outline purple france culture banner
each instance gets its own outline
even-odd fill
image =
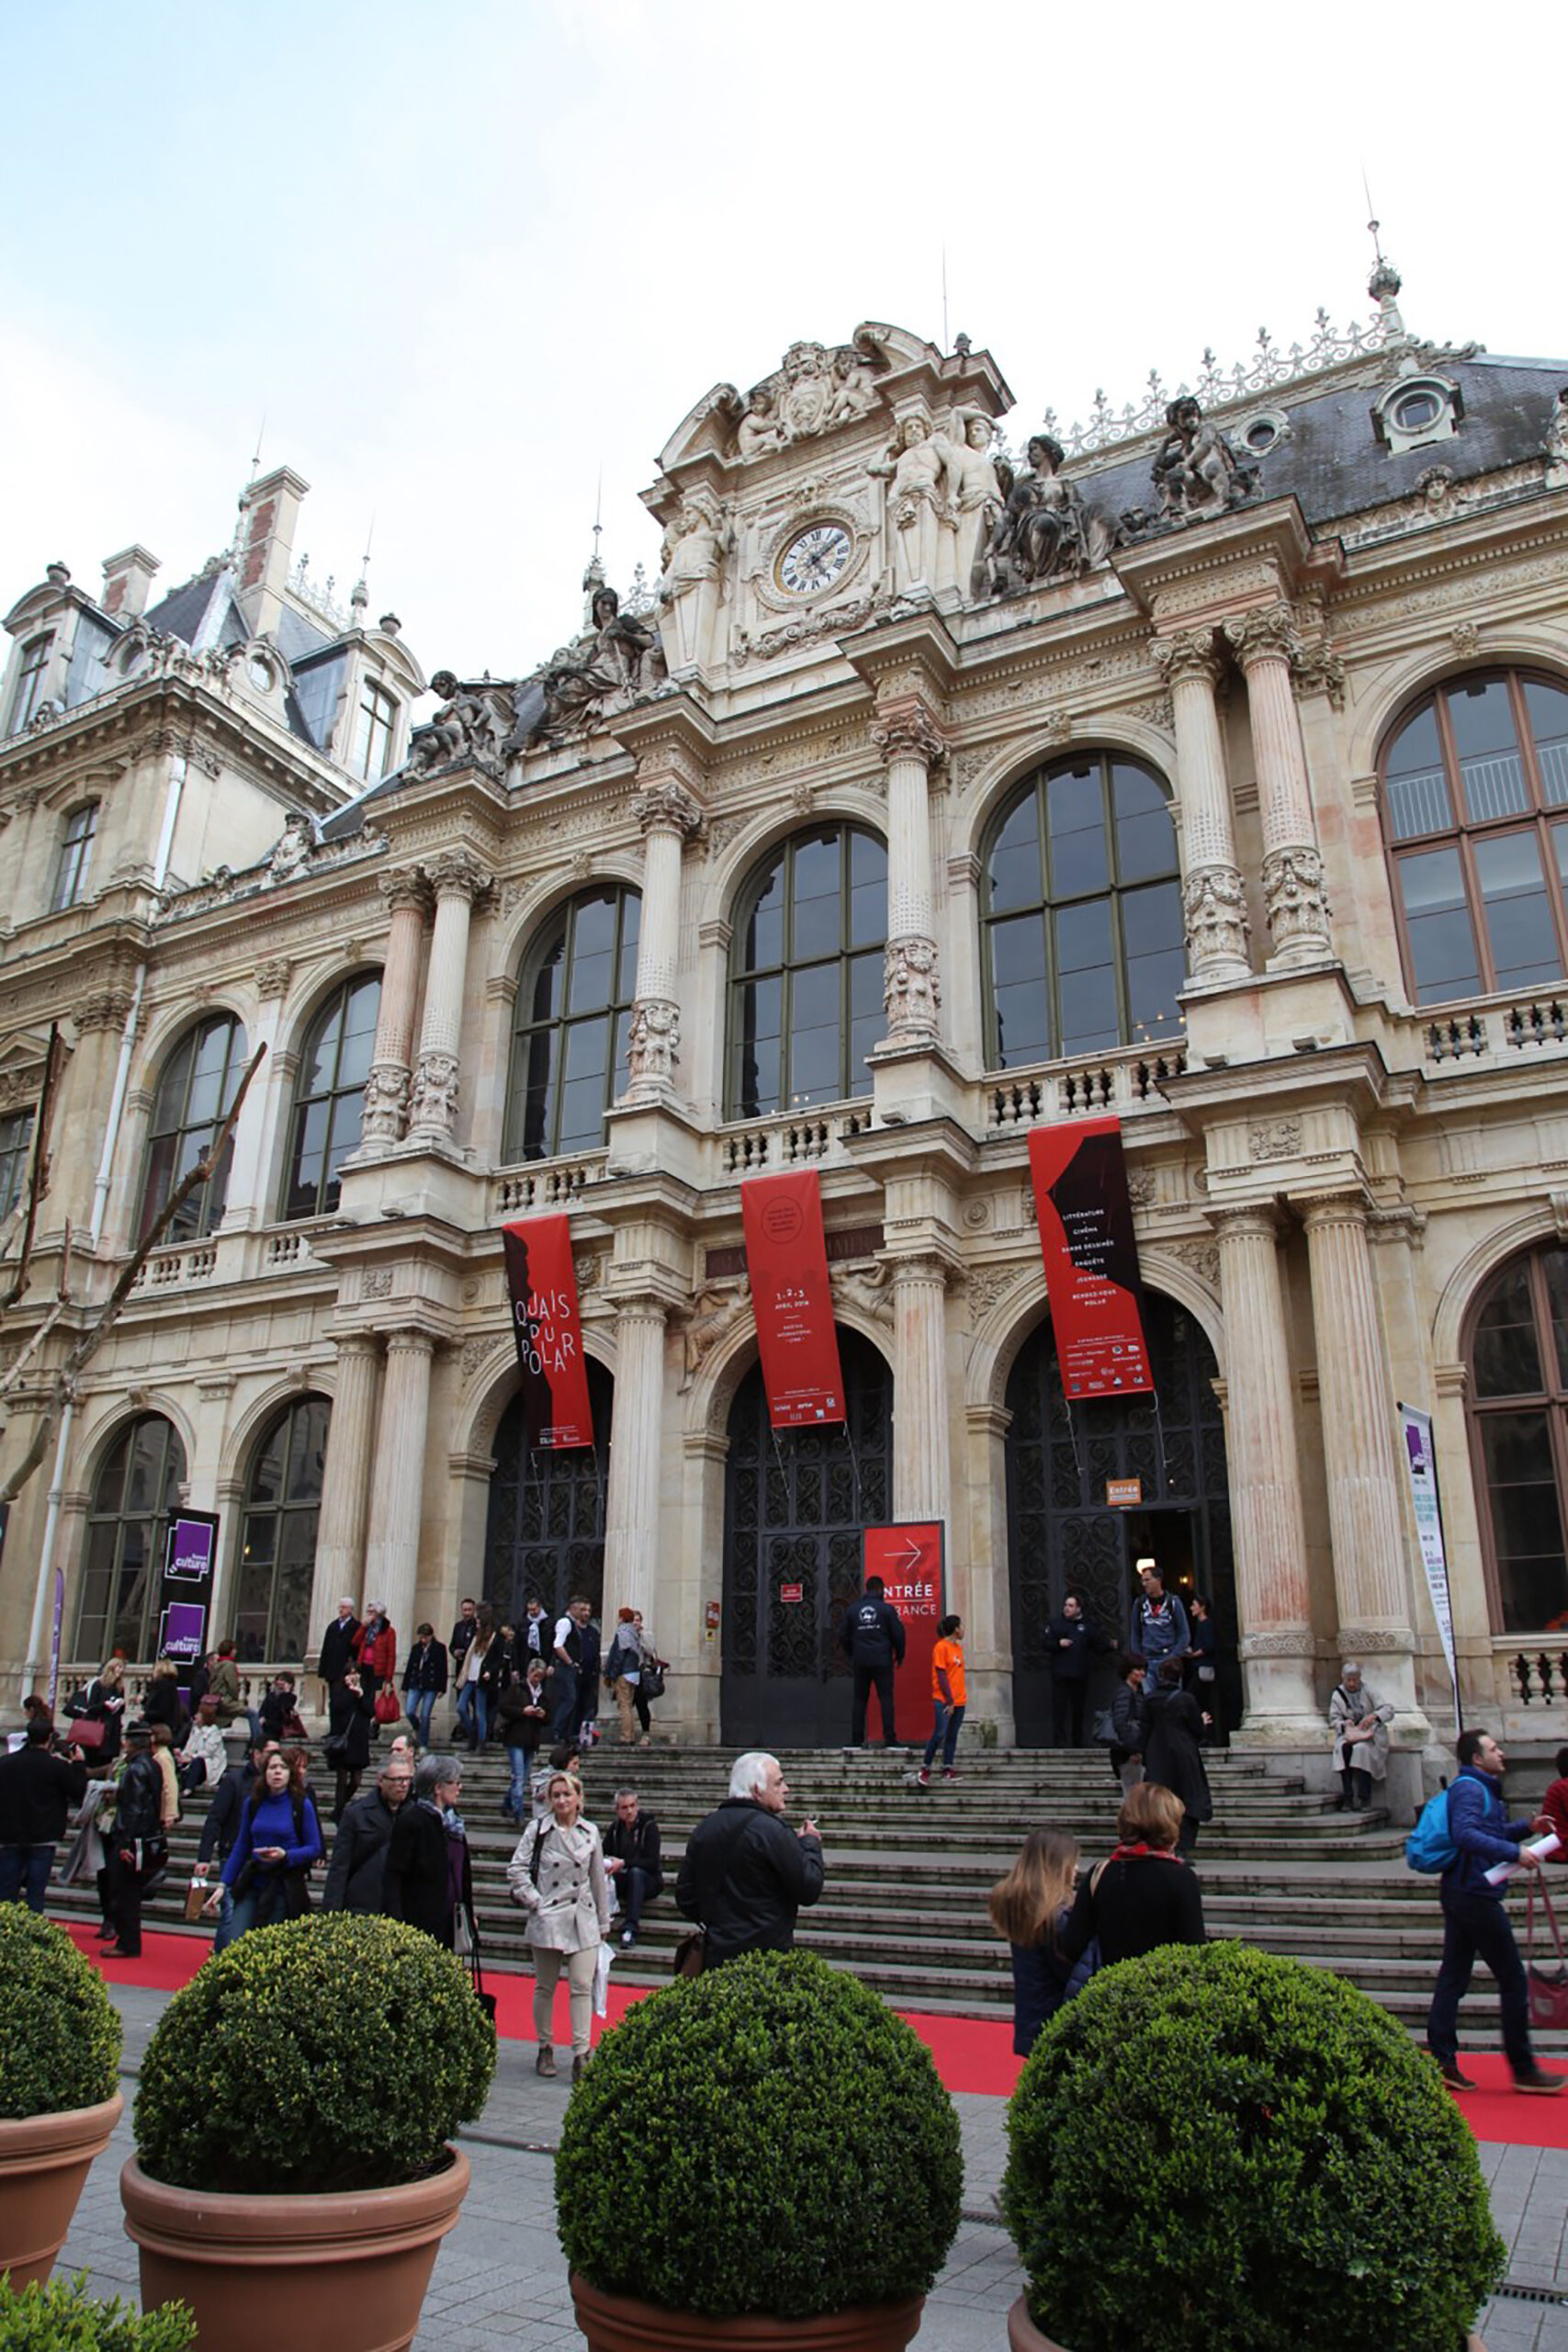
[[[210,1576],[215,1556],[219,1521],[214,1514],[176,1513],[168,1529],[164,1575],[166,1580],[186,1583],[201,1583]]]
[[[172,1603],[163,1611],[160,1633],[160,1655],[192,1664],[202,1656],[205,1648],[207,1610],[204,1603],[188,1601]]]

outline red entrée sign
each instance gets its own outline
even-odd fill
[[[593,1437],[569,1219],[564,1214],[519,1220],[502,1228],[528,1444],[552,1450],[592,1446]]]
[[[1062,1380],[1069,1399],[1154,1390],[1144,1329],[1140,1277],[1119,1119],[1110,1118],[1033,1128],[1028,1137],[1033,1193]]]
[[[775,1428],[844,1421],[845,1406],[816,1170],[748,1180],[741,1186],[745,1249],[771,1423]]]
[[[883,1577],[886,1600],[897,1610],[906,1628],[907,1651],[898,1683],[899,1707],[915,1706],[917,1718],[925,1708],[931,1690],[931,1657],[936,1642],[938,1622],[946,1611],[944,1526],[941,1521],[909,1521],[866,1527],[863,1532],[863,1578],[876,1575]]]

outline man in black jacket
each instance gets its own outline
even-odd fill
[[[0,1758],[0,1902],[23,1899],[30,1909],[41,1915],[56,1848],[64,1835],[68,1812],[85,1795],[87,1774],[74,1749],[72,1760],[51,1752],[51,1724],[48,1713],[30,1715],[23,1748]]]
[[[419,1625],[415,1643],[409,1651],[402,1680],[405,1712],[422,1748],[429,1746],[431,1723],[436,1698],[446,1692],[448,1682],[448,1655],[446,1647],[435,1638],[433,1625],[426,1621]]]
[[[354,1644],[361,1628],[352,1600],[346,1598],[339,1601],[337,1616],[322,1635],[318,1660],[317,1673],[326,1688],[322,1704],[330,1705],[331,1692],[354,1662]]]
[[[868,1578],[863,1598],[846,1611],[840,1627],[840,1644],[850,1656],[853,1675],[851,1745],[864,1747],[868,1698],[874,1685],[880,1705],[884,1747],[896,1746],[894,1684],[896,1666],[903,1663],[906,1647],[905,1629],[897,1611],[886,1600],[883,1578],[875,1575]]]
[[[1062,1611],[1046,1623],[1044,1639],[1052,1679],[1054,1745],[1077,1747],[1083,1745],[1085,1702],[1090,1670],[1095,1657],[1105,1654],[1111,1645],[1087,1620],[1080,1597],[1074,1591],[1065,1597]]]
[[[603,1850],[614,1896],[622,1917],[618,1940],[624,1950],[635,1945],[638,1938],[645,1903],[656,1897],[662,1890],[660,1831],[655,1816],[642,1810],[637,1791],[627,1788],[615,1792],[614,1821],[603,1838]]]
[[[128,1725],[123,1737],[129,1756],[118,1786],[115,1824],[107,1845],[108,1909],[118,1940],[105,1945],[105,1958],[140,1958],[141,1950],[141,1905],[149,1883],[166,1865],[167,1852],[162,1820],[164,1780],[152,1755],[152,1731],[142,1723]]]
[[[688,1843],[677,1879],[676,1900],[682,1914],[705,1928],[705,1964],[710,1966],[751,1950],[791,1950],[799,1906],[814,1905],[823,1890],[824,1868],[820,1833],[810,1817],[793,1834],[783,1820],[790,1794],[776,1757],[761,1752],[743,1754],[732,1770],[729,1798],[697,1825]]]
[[[382,1911],[383,1878],[387,1850],[398,1812],[409,1795],[412,1781],[412,1769],[401,1757],[389,1758],[378,1775],[376,1789],[355,1797],[345,1809],[336,1833],[321,1906],[323,1911],[344,1910],[378,1915]]]

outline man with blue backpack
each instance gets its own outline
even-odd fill
[[[1429,1871],[1441,1867],[1441,1901],[1445,1925],[1443,1955],[1428,2017],[1427,2041],[1446,2082],[1457,2091],[1475,2088],[1458,2062],[1458,2011],[1479,1954],[1497,1982],[1501,2004],[1503,2040],[1517,2090],[1548,2096],[1562,2092],[1566,2079],[1538,2065],[1529,2039],[1527,1975],[1504,1905],[1503,1884],[1489,1884],[1485,1872],[1498,1863],[1539,1870],[1541,1860],[1521,1841],[1550,1827],[1546,1819],[1509,1821],[1500,1792],[1506,1759],[1496,1740],[1485,1731],[1466,1730],[1457,1742],[1458,1775],[1450,1789],[1428,1803],[1406,1847],[1411,1867]]]

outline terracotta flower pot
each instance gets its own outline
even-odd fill
[[[454,2148],[451,2165],[434,2176],[393,2188],[339,2194],[234,2195],[175,2188],[150,2178],[133,2158],[123,2168],[119,2181],[128,2233],[139,2246],[142,2307],[179,2298],[188,2303],[197,2320],[197,2345],[234,2352],[406,2352],[417,2327],[440,2239],[456,2222],[471,2175],[467,2156]]]
[[[109,2100],[81,2109],[26,2119],[0,2120],[0,2273],[8,2269],[16,2287],[48,2279],[70,2225],[91,2165],[109,2141],[122,2113],[123,2098],[117,2092]]]
[[[591,2352],[730,2352],[730,2347],[744,2347],[744,2352],[904,2352],[919,2329],[925,2297],[917,2296],[891,2303],[859,2307],[813,2319],[784,2320],[754,2315],[716,2318],[671,2312],[636,2299],[600,2292],[573,2271],[570,2285],[579,2324]]]
[[[1025,2298],[1021,2295],[1010,2309],[1008,2322],[1008,2342],[1010,2352],[1064,2352],[1064,2348],[1036,2328],[1030,2317]],[[1487,2352],[1480,2335],[1472,2335],[1468,2339],[1467,2352]]]

